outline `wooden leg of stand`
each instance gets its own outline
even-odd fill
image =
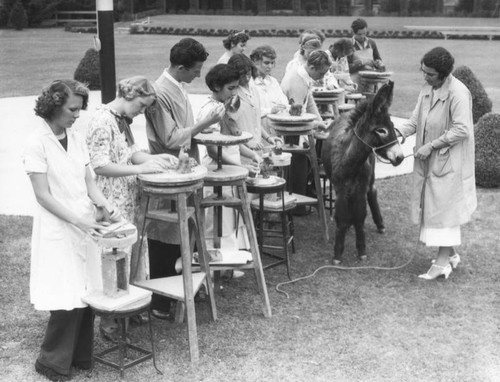
[[[187,209],[186,193],[182,193],[177,195],[181,245],[182,271],[186,310],[187,315],[188,333],[191,361],[195,363],[199,362],[199,354],[194,299],[192,275],[192,255],[190,250],[189,239],[188,218],[186,213]]]
[[[242,183],[237,185],[238,196],[242,202],[241,211],[242,217],[249,236],[250,245],[254,266],[255,273],[260,294],[263,306],[263,313],[265,317],[271,317],[272,315],[269,298],[262,265],[261,259],[259,254],[255,228],[251,214],[250,203],[244,181]]]
[[[324,201],[321,190],[322,190],[321,185],[319,174],[318,162],[315,148],[314,143],[314,138],[312,134],[308,134],[309,146],[309,153],[315,186],[316,191],[317,195],[318,208],[321,222],[323,226],[323,232],[324,238],[328,243],[329,237],[328,226],[327,221],[324,204]]]
[[[206,288],[210,303],[210,309],[213,321],[217,320],[217,313],[215,301],[215,297],[212,282],[208,255],[204,233],[204,215],[201,208],[202,188],[198,189],[200,190],[194,192],[193,196],[195,208],[196,220],[197,229],[194,230],[197,243],[197,248],[199,255],[199,260],[201,269],[206,275]]]
[[[136,224],[138,231],[138,239],[132,248],[130,263],[130,283],[132,284],[138,280],[138,272],[142,249],[145,232],[146,224],[146,215],[149,205],[150,195],[142,193],[141,198],[141,203],[138,215],[136,219]]]

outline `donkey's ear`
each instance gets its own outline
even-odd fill
[[[388,109],[391,105],[393,96],[393,92],[394,82],[390,81],[383,85],[378,91],[375,96],[373,100],[372,107],[375,112],[380,112],[383,108]]]

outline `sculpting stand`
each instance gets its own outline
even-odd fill
[[[220,133],[200,134],[194,137],[196,143],[217,146],[217,165],[209,168],[209,171],[205,178],[205,186],[214,188],[214,193],[201,201],[202,208],[214,208],[214,248],[220,248],[222,233],[222,206],[236,209],[241,215],[249,237],[252,262],[244,265],[219,265],[215,262],[211,263],[211,269],[215,271],[239,269],[254,269],[262,304],[263,313],[265,317],[271,317],[272,313],[256,236],[254,224],[251,213],[250,203],[245,182],[249,171],[241,166],[222,165],[222,147],[247,143],[252,137],[251,133],[243,132],[241,136],[220,135]],[[223,186],[231,186],[236,188],[236,197],[223,194]]]
[[[112,248],[112,251],[104,250],[102,256],[103,291],[94,292],[81,299],[90,306],[94,315],[117,320],[119,329],[118,334],[117,344],[99,353],[92,356],[92,370],[95,361],[114,368],[120,371],[120,378],[124,377],[124,370],[150,359],[154,360],[153,364],[158,373],[162,374],[156,365],[154,345],[154,337],[150,319],[148,322],[151,347],[150,351],[133,344],[127,343],[126,328],[126,320],[133,316],[146,312],[150,315],[151,292],[133,286],[129,286],[127,274],[126,259],[126,253],[118,249],[130,247],[137,239],[137,232],[135,228],[132,234],[116,234],[116,236],[98,238],[98,243],[104,248]],[[105,356],[118,350],[118,362],[114,362]],[[132,360],[129,360],[128,349],[142,355]]]
[[[178,225],[180,229],[180,234],[182,269],[182,275],[140,281],[136,281],[136,285],[158,294],[178,300],[186,307],[189,346],[191,362],[198,362],[199,354],[194,297],[203,283],[206,285],[212,319],[215,321],[217,317],[216,309],[205,242],[202,212],[200,204],[202,198],[203,178],[199,179],[181,179],[165,180],[161,182],[155,182],[151,176],[139,176],[142,191],[141,212],[138,221],[141,237],[141,244],[144,237],[147,220],[152,220],[173,223]],[[200,260],[201,272],[192,274],[192,252],[190,244],[189,227],[190,222],[193,225],[197,248]],[[150,202],[152,197],[163,198],[174,198],[176,202],[176,209],[151,209]],[[182,322],[183,316],[178,304],[176,320]],[[188,207],[187,199],[192,196],[194,200],[194,207]],[[137,249],[140,253],[141,245]]]
[[[272,122],[271,125],[276,131],[280,135],[284,137],[299,137],[302,135],[307,135],[309,147],[305,148],[294,145],[289,145],[287,144],[283,146],[283,152],[288,152],[294,155],[305,155],[308,159],[312,169],[315,188],[317,193],[321,193],[321,189],[318,159],[316,149],[312,123],[305,123],[301,125],[288,126],[279,124]],[[297,206],[304,205],[314,205],[318,210],[323,231],[323,236],[326,242],[329,240],[329,236],[328,227],[323,197],[312,198],[304,195],[293,194],[297,199]]]

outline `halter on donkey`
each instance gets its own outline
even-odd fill
[[[352,224],[356,233],[356,246],[359,259],[363,260],[367,258],[366,251],[364,224],[366,217],[366,206],[367,200],[379,233],[385,232],[385,228],[377,199],[377,192],[374,186],[375,176],[375,156],[385,159],[395,166],[399,165],[404,157],[394,129],[388,110],[391,103],[394,83],[390,82],[382,86],[372,100],[361,103],[346,117],[342,118],[335,123],[331,132],[323,147],[322,157],[326,172],[329,176],[336,192],[335,211],[336,230],[333,263],[341,264],[346,232]]]

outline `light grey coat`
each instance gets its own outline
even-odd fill
[[[414,165],[414,186],[411,203],[411,214],[413,223],[421,223],[422,203],[423,201],[423,225],[427,228],[443,228],[461,225],[469,221],[477,205],[474,168],[474,131],[472,115],[472,100],[470,92],[464,84],[450,74],[441,87],[434,92],[430,86],[426,84],[421,91],[418,98],[417,104],[409,121],[399,129],[405,137],[416,133],[416,141],[415,152],[422,146],[430,142],[436,148],[427,159],[423,161],[415,158]]]

